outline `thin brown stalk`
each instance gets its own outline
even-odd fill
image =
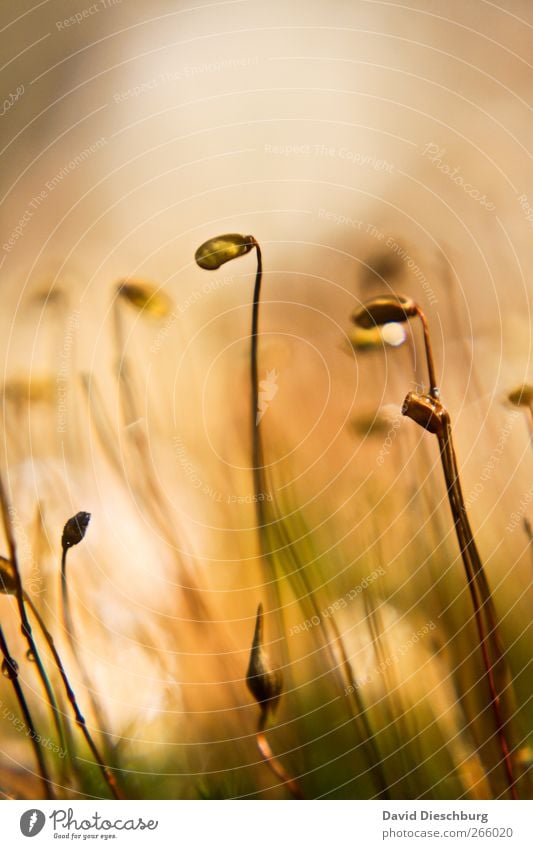
[[[356,685],[341,635],[334,620],[328,620],[328,625],[324,623],[312,589],[294,551],[282,520],[276,515],[276,525],[283,539],[283,548],[294,560],[297,574],[304,587],[304,597],[308,597],[313,609],[313,615],[320,618],[320,626],[335,674],[339,671],[343,689],[349,693],[350,712],[367,756],[368,763],[379,791],[378,798],[388,798],[387,784],[366,712]],[[264,536],[268,521],[265,508],[266,482],[261,424],[257,419],[259,392],[258,367],[259,315],[262,277],[262,257],[260,245],[251,235],[248,240],[255,247],[257,258],[257,267],[253,295],[251,337],[250,373],[251,383],[251,404],[250,415],[252,454],[252,465],[258,533],[261,546],[261,556],[273,566],[268,586],[278,618],[282,618],[281,602],[275,564],[264,543]],[[333,634],[329,634],[329,626]]]
[[[274,754],[266,737],[265,730],[268,711],[261,710],[256,737],[256,741],[258,749],[265,763],[277,778],[281,780],[286,787],[293,796],[298,799],[304,799],[303,793],[297,780],[291,777],[279,760]]]
[[[61,560],[61,601],[64,626],[70,648],[80,672],[83,685],[87,693],[96,722],[100,729],[106,728],[108,724],[101,706],[94,694],[94,686],[90,675],[77,648],[77,643],[76,632],[70,604],[67,576],[67,548],[63,548]]]
[[[28,644],[28,658],[35,662],[38,674],[47,698],[47,702],[51,710],[59,739],[63,740],[63,733],[58,705],[52,688],[33,637],[31,626],[27,614],[25,604],[25,596],[17,557],[16,546],[12,528],[11,517],[7,495],[5,491],[2,477],[0,474],[0,504],[5,534],[8,546],[9,558],[13,572],[16,599],[21,626],[21,632]]]
[[[425,315],[421,308],[416,305],[416,312],[422,324],[424,336],[424,340],[429,382],[429,396],[436,398],[439,396],[439,392],[436,379],[436,373],[428,323]]]
[[[255,626],[246,678],[247,687],[259,705],[260,711],[256,736],[256,741],[260,754],[267,765],[276,776],[281,779],[293,795],[297,798],[303,798],[299,785],[288,773],[273,753],[264,733],[269,716],[273,716],[277,709],[283,691],[283,676],[281,670],[272,667],[268,653],[265,648],[264,633],[264,616],[262,602],[258,606]]]
[[[495,678],[495,665],[502,662],[503,652],[496,625],[496,616],[488,584],[466,512],[452,438],[449,414],[443,415],[443,428],[437,432],[442,465],[452,514],[469,587],[485,670],[492,708],[507,781],[511,797],[517,800],[516,781],[505,728],[505,721],[502,714],[500,693]]]
[[[523,520],[523,528],[528,540],[528,545],[532,559],[533,559],[533,530],[531,524],[526,516]]]
[[[518,798],[514,773],[501,705],[502,677],[499,670],[506,670],[504,653],[499,634],[496,614],[490,589],[468,517],[462,491],[458,466],[454,447],[449,413],[439,400],[439,392],[436,382],[433,355],[427,320],[422,310],[416,305],[416,312],[423,325],[430,388],[427,396],[409,393],[404,402],[402,412],[437,436],[442,466],[454,525],[469,588],[493,715],[505,773],[510,795],[514,799]]]
[[[22,688],[19,679],[18,665],[11,655],[1,625],[0,628],[0,650],[4,659],[3,666],[3,670],[11,682],[12,686],[31,740],[40,776],[43,784],[45,799],[54,799],[55,797],[52,789],[52,785],[44,757],[43,751],[38,741],[38,737],[33,719]]]
[[[265,544],[265,534],[268,522],[265,509],[266,485],[264,470],[264,455],[260,422],[257,417],[258,413],[259,386],[258,365],[259,321],[262,276],[262,255],[260,245],[253,236],[248,236],[248,241],[256,250],[257,263],[252,306],[250,365],[250,382],[251,388],[250,411],[250,419],[252,455],[252,470],[257,530],[262,563],[270,565],[270,569],[267,573],[267,591],[270,598],[270,604],[278,623],[279,636],[282,636],[281,650],[284,666],[288,666],[288,656],[286,644],[282,635],[285,633],[283,611],[279,585],[275,562]]]
[[[444,475],[455,528],[471,596],[493,714],[507,781],[511,798],[517,798],[513,769],[500,702],[503,688],[497,684],[495,674],[505,669],[505,660],[497,626],[497,619],[490,590],[468,518],[462,492],[453,441],[449,414],[440,401],[428,323],[424,312],[413,300],[404,296],[384,296],[374,298],[357,309],[351,317],[355,324],[362,327],[385,324],[392,321],[407,321],[411,318],[419,317],[423,327],[430,392],[426,395],[410,392],[405,399],[402,412],[422,427],[437,436]],[[518,405],[522,404],[525,387],[521,387],[509,400]]]
[[[97,764],[110,791],[115,799],[123,799],[124,797],[117,784],[115,777],[106,765],[89,731],[84,717],[79,708],[75,694],[71,686],[63,665],[61,658],[55,646],[54,640],[36,608],[32,604],[31,609],[38,623],[52,655],[56,666],[62,680],[67,698],[71,705],[75,719]]]

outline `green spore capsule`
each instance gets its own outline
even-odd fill
[[[403,296],[389,297],[380,296],[364,303],[352,315],[352,322],[357,326],[361,328],[367,329],[386,324],[391,322],[402,323],[417,315],[417,307],[415,303],[412,299]]]
[[[203,243],[197,250],[195,254],[196,263],[202,268],[208,270],[215,270],[225,263],[250,252],[255,245],[255,240],[253,236],[231,233],[215,237]]]

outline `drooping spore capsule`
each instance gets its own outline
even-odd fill
[[[404,322],[417,315],[418,308],[415,302],[410,298],[403,296],[397,296],[391,297],[385,296],[381,296],[372,299],[362,304],[352,315],[352,321],[356,326],[367,329],[393,322]]]
[[[142,312],[145,317],[153,319],[162,319],[171,314],[173,307],[171,299],[159,288],[150,283],[140,280],[123,280],[118,284],[117,291],[119,297],[129,304]]]
[[[443,425],[446,412],[440,401],[429,395],[422,395],[413,392],[409,392],[404,401],[402,408],[402,414],[410,418],[430,433],[437,434],[443,432]]]
[[[17,588],[15,573],[11,561],[4,557],[0,556],[0,593],[15,595]]]
[[[533,403],[533,386],[528,384],[523,384],[516,387],[507,394],[507,402],[513,406],[520,407],[530,407]]]
[[[251,251],[256,244],[253,236],[231,233],[218,236],[208,240],[201,245],[196,251],[195,256],[196,263],[202,268],[208,270],[216,270],[223,264],[236,258],[244,255]]]

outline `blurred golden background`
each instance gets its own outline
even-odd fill
[[[350,315],[362,302],[379,294],[403,293],[417,299],[430,324],[442,395],[451,416],[465,499],[492,591],[514,684],[511,708],[517,775],[529,769],[532,547],[531,406],[513,404],[513,391],[533,385],[531,315],[533,197],[530,140],[532,14],[528,2],[372,2],[134,2],[127,0],[27,3],[2,11],[3,83],[1,202],[2,470],[25,588],[56,639],[88,721],[128,795],[142,797],[287,796],[254,747],[258,710],[244,683],[258,603],[263,601],[272,662],[284,668],[284,692],[269,740],[308,797],[374,797],[381,776],[367,766],[376,752],[391,798],[474,798],[505,795],[468,594],[435,442],[400,414],[405,394],[425,382],[423,350],[417,327],[396,328],[396,337],[366,347],[355,337]],[[250,326],[255,260],[249,255],[208,274],[193,262],[199,243],[223,232],[253,234],[262,247],[264,268],[259,347],[264,455],[272,536],[260,542],[250,456]],[[0,787],[8,797],[41,793],[28,739],[8,717],[17,710],[7,680],[3,682]],[[38,722],[54,740],[47,704],[21,639],[14,598],[1,597],[0,618]],[[74,654],[60,616],[59,567],[63,524],[81,510],[92,513],[86,539],[68,555],[71,602],[77,624]],[[340,634],[370,727],[355,729],[338,678]],[[65,774],[55,765],[56,796],[106,795],[90,767],[81,775]],[[305,624],[318,608],[331,630]],[[274,549],[275,570],[265,569],[264,546]],[[125,280],[140,286],[137,299],[119,289]],[[276,585],[284,623],[272,608],[272,584]],[[364,736],[371,734],[376,749],[365,753]]]

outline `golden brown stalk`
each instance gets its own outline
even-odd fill
[[[266,577],[271,607],[278,621],[278,630],[282,640],[283,665],[288,665],[287,647],[284,640],[283,613],[275,558],[265,542],[270,526],[266,511],[265,498],[267,490],[260,419],[257,415],[259,395],[258,362],[258,342],[260,301],[262,277],[262,257],[260,245],[253,235],[227,234],[209,240],[199,247],[195,255],[197,265],[208,270],[215,270],[225,263],[256,249],[257,264],[253,296],[251,334],[250,372],[251,392],[250,414],[253,486],[257,528],[262,562],[270,567]],[[305,591],[298,596],[308,599],[313,611],[320,619],[320,629],[334,674],[341,683],[344,690],[350,692],[349,710],[369,763],[370,768],[379,789],[379,798],[387,798],[386,780],[365,711],[355,684],[351,668],[340,633],[335,622],[324,624],[313,592],[289,539],[274,502],[272,506],[274,513],[273,531],[279,530],[284,553],[293,560],[295,581],[302,582]],[[405,298],[399,313],[403,318],[409,306]]]
[[[71,705],[75,719],[98,766],[112,794],[115,799],[123,799],[124,796],[118,786],[114,775],[106,765],[87,727],[85,719],[79,708],[75,694],[71,686],[63,665],[61,658],[55,646],[54,640],[37,610],[28,598],[28,602],[46,641],[54,660],[56,666],[62,680],[67,698]]]
[[[274,755],[264,733],[264,725],[266,722],[266,716],[263,712],[260,717],[258,729],[256,736],[256,741],[258,749],[263,759],[274,775],[282,781],[292,795],[298,799],[303,799],[304,797],[297,781],[291,777],[280,762]]]
[[[8,547],[9,559],[1,558],[3,563],[2,576],[6,570],[6,562],[11,570],[11,594],[15,595],[21,626],[21,632],[25,639],[28,646],[28,658],[35,662],[38,674],[47,698],[47,703],[51,709],[59,740],[64,740],[59,710],[55,696],[33,637],[31,626],[27,614],[25,604],[25,595],[19,568],[8,499],[4,488],[3,479],[0,474],[0,506],[2,514],[3,524]],[[7,591],[3,590],[4,582],[0,586],[0,590]]]
[[[70,547],[78,544],[83,539],[90,520],[90,513],[80,512],[66,522],[62,537],[61,575],[61,590],[62,612],[64,625],[71,651],[80,671],[83,685],[87,693],[96,722],[101,729],[107,726],[102,709],[94,694],[94,689],[90,675],[77,649],[77,640],[75,627],[70,605],[67,576],[67,553]]]
[[[280,670],[272,670],[269,657],[264,648],[263,619],[264,621],[263,607],[261,602],[258,607],[249,664],[246,677],[247,686],[260,707],[260,713],[256,738],[257,746],[262,758],[274,774],[283,782],[294,797],[300,799],[304,798],[300,787],[297,781],[291,777],[273,753],[265,735],[265,729],[269,716],[274,715],[280,699],[283,684]]]
[[[67,553],[70,548],[80,543],[84,538],[90,519],[90,514],[82,511],[78,513],[67,521],[64,527],[62,535],[61,583],[62,612],[66,630],[74,653],[73,640],[73,625],[68,593],[67,574],[66,570],[67,560]]]
[[[73,620],[71,613],[68,594],[67,574],[66,570],[68,550],[81,542],[85,536],[90,519],[90,513],[81,511],[67,521],[63,530],[61,542],[62,546],[61,574],[62,611],[66,631],[73,654],[80,668],[83,681],[92,703],[93,710],[100,726],[103,727],[103,722],[100,716],[100,707],[93,698],[91,681],[85,668],[78,655],[75,644]],[[43,633],[53,655],[57,667],[62,679],[67,697],[72,707],[77,722],[111,792],[115,798],[123,798],[113,775],[105,764],[101,755],[87,727],[86,722],[78,706],[77,701],[52,638],[38,614],[34,609]]]
[[[52,788],[52,784],[50,778],[44,757],[43,751],[40,745],[32,716],[19,680],[19,670],[18,665],[11,655],[1,625],[0,627],[0,650],[4,659],[2,665],[2,673],[10,680],[12,685],[31,740],[44,790],[45,798],[50,800],[55,798]]]
[[[430,388],[428,393],[433,397],[438,397],[438,392],[435,367],[427,320],[424,313],[417,303],[410,298],[402,295],[395,296],[382,296],[374,298],[360,306],[352,315],[352,320],[356,326],[367,329],[391,323],[402,323],[414,317],[418,317],[422,323]]]
[[[12,595],[16,595],[16,582],[14,570],[10,561],[0,555],[0,593]],[[56,727],[58,734],[61,747],[63,751],[67,751],[66,743],[62,724],[60,718],[60,711],[53,691],[51,691],[52,695],[51,707],[54,713]],[[23,588],[23,597],[25,604],[27,604],[39,624],[40,617],[31,599]]]
[[[254,236],[231,233],[215,237],[205,242],[196,250],[195,257],[196,263],[205,270],[216,270],[225,263],[256,249],[257,262],[253,296],[251,329],[250,372],[251,395],[250,406],[250,427],[254,499],[258,537],[262,562],[269,565],[270,569],[266,576],[267,587],[270,598],[270,605],[278,621],[278,628],[280,635],[284,632],[281,600],[275,564],[265,546],[265,527],[267,523],[265,512],[265,484],[263,450],[260,426],[258,416],[259,385],[258,366],[259,317],[262,275],[262,255],[260,246]],[[284,665],[288,662],[286,648],[283,642]]]
[[[413,317],[419,317],[423,327],[430,390],[426,396],[410,392],[405,399],[401,412],[412,419],[420,426],[437,436],[443,471],[452,515],[470,592],[493,713],[509,791],[512,798],[517,799],[516,782],[501,707],[501,694],[495,678],[495,668],[505,668],[504,654],[498,631],[497,618],[490,589],[469,521],[463,497],[455,451],[453,444],[450,418],[448,412],[440,401],[428,324],[425,314],[412,299],[401,296],[392,297],[384,296],[368,301],[353,314],[352,319],[357,326],[368,327],[394,321],[406,321]],[[523,391],[515,401],[522,402]]]
[[[421,396],[410,392],[405,400],[402,412],[421,426],[437,436],[442,464],[452,515],[470,592],[494,718],[507,781],[512,799],[517,799],[516,784],[505,728],[505,722],[501,709],[499,689],[495,681],[494,667],[503,661],[503,651],[497,629],[496,614],[488,584],[466,511],[452,438],[450,416],[439,400],[428,396]]]

